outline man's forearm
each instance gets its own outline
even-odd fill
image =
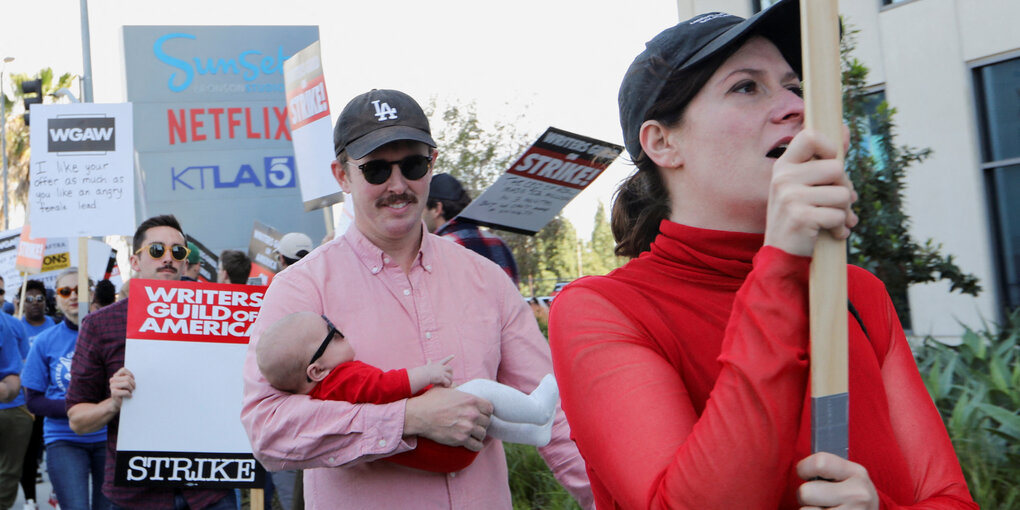
[[[108,398],[98,403],[77,403],[68,410],[68,417],[71,429],[76,433],[80,435],[95,432],[99,430],[110,422],[119,413],[119,408],[114,403],[112,398]]]
[[[20,390],[20,377],[16,374],[10,374],[2,379],[0,382],[0,403],[8,403],[15,399]]]

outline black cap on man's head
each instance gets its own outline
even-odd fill
[[[798,75],[801,71],[799,0],[783,0],[747,19],[724,13],[717,12],[700,15],[664,30],[646,44],[646,49],[634,59],[623,80],[618,99],[625,146],[635,161],[641,152],[639,137],[640,129],[650,108],[659,98],[667,81],[675,73],[687,70],[736,44],[741,44],[753,35],[762,35],[774,43]]]
[[[422,142],[434,148],[436,144],[432,137],[428,119],[422,109],[415,100],[405,93],[396,90],[375,89],[352,99],[341,112],[334,129],[334,147],[336,156],[345,149],[350,159],[359,159],[386,144],[397,141],[406,140]]]
[[[465,193],[463,186],[458,180],[448,173],[442,173],[433,175],[430,185],[428,200],[441,200],[453,202],[461,201]]]

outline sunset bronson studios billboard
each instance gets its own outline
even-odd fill
[[[203,240],[213,252],[247,247],[253,220],[261,220],[286,232],[301,231],[318,240],[326,233],[321,212],[304,212],[295,169],[293,147],[287,121],[283,61],[318,39],[318,26],[125,26],[123,33],[128,100],[134,107],[134,137],[139,175],[135,215],[140,220],[156,214],[173,213],[178,217],[185,232]]]

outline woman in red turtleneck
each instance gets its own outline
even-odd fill
[[[799,11],[795,0],[785,0],[748,20],[719,13],[696,17],[658,34],[632,64],[620,89],[620,107],[626,145],[639,170],[620,188],[612,214],[618,253],[637,258],[605,277],[588,277],[571,284],[555,300],[550,321],[550,339],[562,403],[587,466],[598,508],[920,508],[975,508],[942,422],[923,385],[895,312],[881,282],[862,269],[848,266],[849,298],[861,319],[850,318],[850,460],[810,452],[807,293],[808,268],[815,239],[823,228],[844,239],[857,220],[849,207],[856,197],[836,158],[839,144],[803,130],[803,103],[800,93]]]

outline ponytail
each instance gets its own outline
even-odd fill
[[[612,210],[611,228],[616,242],[615,255],[633,258],[650,249],[650,245],[658,234],[661,221],[669,218],[671,212],[669,194],[655,165],[642,154],[638,162],[639,170],[622,183],[615,194]]]

